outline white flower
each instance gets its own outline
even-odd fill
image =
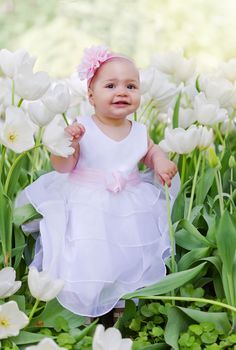
[[[36,59],[35,57],[31,57],[24,49],[20,49],[14,52],[11,52],[6,49],[2,49],[0,52],[0,67],[3,72],[7,77],[12,78],[13,78],[19,68],[26,63],[32,67],[34,66]]]
[[[52,154],[57,155],[64,157],[68,157],[70,155],[74,153],[74,148],[70,147],[71,143],[71,137],[64,131],[65,127],[65,123],[63,119],[63,116],[58,114],[55,117],[46,127],[43,135],[42,140],[43,143]]]
[[[30,267],[28,275],[28,285],[32,296],[38,300],[44,301],[46,302],[51,300],[55,298],[64,286],[64,282],[62,280],[58,279],[53,280],[50,275],[47,271],[38,272],[36,268],[34,267]]]
[[[152,84],[148,93],[149,95],[153,100],[153,104],[160,110],[162,110],[166,108],[174,99],[178,93],[179,92],[179,88],[177,88],[175,84],[169,82],[165,76],[156,70],[153,70],[154,74]]]
[[[16,274],[15,270],[11,267],[6,267],[1,270],[0,271],[0,298],[6,298],[14,294],[21,286],[21,281],[15,281],[16,275]]]
[[[198,127],[200,135],[198,145],[201,149],[205,149],[209,147],[213,142],[214,136],[213,130],[211,129],[208,130],[206,126],[200,126]]]
[[[194,125],[191,126],[186,130],[179,128],[172,129],[168,128],[165,129],[165,138],[159,144],[160,147],[166,152],[175,152],[179,154],[186,154],[191,152],[197,147],[199,140],[200,135],[199,132],[198,128]]]
[[[0,306],[0,339],[4,339],[9,337],[12,336],[17,336],[19,333],[20,329],[24,328],[28,323],[29,322],[28,318],[23,312],[19,310],[17,303],[14,301],[10,301],[6,303],[1,305]]]
[[[145,93],[149,92],[150,88],[152,84],[154,75],[154,70],[156,70],[152,67],[149,67],[149,68],[141,70],[140,71],[140,84],[141,94],[145,94]]]
[[[155,55],[153,58],[152,63],[158,70],[168,75],[169,79],[177,84],[182,82],[186,82],[194,76],[195,72],[195,63],[193,59],[186,59],[183,55],[183,50],[177,51],[171,51],[164,53]]]
[[[233,91],[233,84],[227,80],[226,79],[209,76],[200,76],[199,81],[200,89],[204,92],[206,97],[211,103],[220,105],[220,107],[225,108],[229,107]]]
[[[200,94],[195,97],[194,106],[195,116],[197,121],[202,124],[205,125],[211,125],[216,124],[227,119],[228,117],[227,110],[218,107],[217,103],[210,103],[206,98],[205,94],[201,92]]]
[[[0,87],[1,85],[0,92],[0,103],[2,103],[5,108],[9,106],[12,106],[12,80],[9,78],[0,78]],[[14,104],[17,105],[20,100],[20,98],[18,95],[14,94]]]
[[[185,129],[186,128],[193,124],[196,120],[195,113],[194,115],[194,110],[190,108],[181,108],[180,106],[179,111],[179,115],[178,126]],[[169,108],[168,111],[168,119],[172,120],[173,116],[173,112],[174,112],[172,108]]]
[[[55,113],[54,113],[47,108],[42,102],[41,100],[36,100],[38,101],[30,102],[28,105],[28,109],[29,115],[32,121],[40,127],[42,127],[46,125],[55,117]]]
[[[52,339],[48,338],[44,338],[44,339],[40,341],[37,345],[26,347],[26,349],[24,350],[65,350],[67,349],[58,346]]]
[[[15,86],[15,90],[18,95],[22,98],[28,100],[36,100],[42,97],[42,96],[50,86],[50,80],[48,74],[45,72],[39,72],[33,73],[33,71],[31,65],[27,63],[26,63],[20,67],[14,77]]]
[[[93,339],[92,349],[95,350],[131,350],[132,348],[132,340],[127,338],[122,339],[120,331],[117,329],[112,327],[105,330],[103,325],[97,325],[95,333]]]
[[[236,80],[236,59],[232,59],[227,62],[223,62],[220,66],[219,68],[221,76],[226,79],[232,82],[233,84]]]
[[[57,114],[60,114],[65,113],[68,108],[70,104],[70,95],[68,87],[63,83],[58,83],[54,86],[51,86],[47,93],[43,96],[42,101],[47,107],[50,110]]]
[[[68,86],[70,93],[70,107],[72,107],[76,106],[82,102],[83,101],[88,100],[88,93],[87,81],[85,80],[80,80],[78,76],[78,72],[76,72],[71,75],[71,77],[65,82],[69,85]]]
[[[22,109],[15,107],[11,106],[6,108],[6,116],[5,121],[0,131],[0,142],[17,153],[20,153],[34,147],[34,137],[33,137],[35,130],[31,122]]]

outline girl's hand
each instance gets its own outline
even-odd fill
[[[70,125],[65,128],[65,132],[69,134],[72,138],[72,146],[78,144],[78,143],[83,136],[85,132],[85,129],[83,125],[79,123],[76,122],[71,125]]]
[[[163,185],[166,183],[170,188],[172,178],[175,176],[178,170],[176,164],[168,159],[164,158],[157,158],[159,159],[155,159],[155,163],[154,170],[155,174],[159,177],[160,180],[162,185]]]

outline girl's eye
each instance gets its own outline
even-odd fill
[[[114,84],[110,83],[111,84],[106,85],[106,89],[107,88],[111,89],[114,88]]]
[[[129,89],[135,89],[137,87],[133,84],[128,84],[127,87]]]

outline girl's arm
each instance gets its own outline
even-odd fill
[[[77,163],[79,158],[80,152],[80,148],[79,141],[82,137],[85,131],[85,127],[81,124],[75,123],[65,128],[65,131],[72,137],[72,141],[71,145],[75,150],[73,154],[66,158],[65,157],[57,156],[52,154],[50,157],[51,162],[54,169],[59,172],[64,173],[70,172],[73,170]]]
[[[164,185],[166,182],[169,187],[171,184],[171,180],[175,175],[177,172],[177,168],[174,162],[170,161],[164,151],[150,139],[148,139],[148,149],[147,153],[143,159],[142,160],[143,163],[147,166],[152,169],[154,169],[155,174],[159,177],[162,184]]]

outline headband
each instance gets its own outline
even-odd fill
[[[130,59],[124,56],[110,52],[105,46],[93,46],[84,50],[84,54],[82,58],[81,63],[78,67],[78,72],[80,80],[87,80],[87,84],[89,88],[89,86],[95,74],[101,65],[110,59],[115,58],[124,58],[132,62]]]

